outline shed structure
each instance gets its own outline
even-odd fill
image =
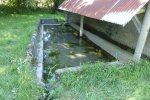
[[[150,5],[149,0],[66,0],[60,5],[59,9],[63,10],[67,12],[67,15],[66,20],[71,26],[80,31],[80,36],[84,35],[88,37],[89,39],[109,53],[118,59],[123,61],[132,60],[139,61],[141,57],[142,53],[150,57],[150,36],[148,36],[149,31],[150,27]],[[119,43],[127,46],[135,50],[135,52],[134,53],[130,53],[123,50],[119,47],[103,38],[98,36],[99,34],[108,36],[111,39]],[[94,34],[88,31],[84,28],[86,26],[87,28],[87,26],[92,28],[98,32],[104,32],[102,33],[94,33]],[[145,43],[146,45],[144,49],[144,47]]]

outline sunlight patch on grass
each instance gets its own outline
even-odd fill
[[[17,39],[17,35],[13,34],[9,32],[5,33],[3,33],[0,38],[0,44],[8,44],[16,40]]]
[[[0,74],[4,74],[6,70],[6,68],[4,67],[0,67]]]

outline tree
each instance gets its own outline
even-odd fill
[[[57,11],[58,7],[64,0],[46,0],[45,3],[46,7],[51,8],[49,9],[53,12]]]
[[[11,6],[18,8],[26,8],[30,7],[34,5],[34,0],[9,0],[9,3],[7,3]]]

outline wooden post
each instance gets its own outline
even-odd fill
[[[150,2],[149,2],[146,13],[144,19],[141,31],[137,44],[133,58],[133,60],[137,61],[138,62],[140,60],[144,47],[149,31],[150,27]]]
[[[83,35],[83,28],[84,20],[84,16],[81,16],[80,25],[80,37],[84,36]]]

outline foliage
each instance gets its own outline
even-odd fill
[[[64,0],[46,0],[45,5],[46,3],[46,7],[50,8],[52,11],[53,12],[57,11],[58,7]]]
[[[5,2],[0,3],[0,8],[1,6],[3,7],[12,8],[8,10],[10,10],[17,13],[21,13],[33,10],[36,11],[34,10],[39,10],[39,8],[42,9],[40,8],[48,10],[51,12],[55,12],[53,13],[57,12],[58,8],[58,6],[65,0],[5,0]],[[1,11],[3,11],[2,9]]]
[[[27,45],[29,44],[31,37],[32,33],[34,33],[36,29],[39,19],[44,18],[57,18],[62,21],[63,17],[61,13],[57,13],[54,15],[48,13],[38,12],[39,11],[26,14],[8,14],[4,16],[2,14],[0,17],[1,22],[0,23],[0,36],[1,34],[0,41],[0,100],[38,100],[39,96],[43,95],[43,90],[36,84],[35,69],[35,68],[31,66],[27,61],[26,63],[26,55]]]
[[[9,3],[7,3],[11,6],[18,8],[26,8],[33,7],[34,3],[34,0],[9,0]]]
[[[65,0],[53,0],[54,4],[54,7],[55,9],[59,7],[58,6]]]
[[[61,76],[60,81],[61,82],[53,82],[53,90],[50,91],[51,95],[52,93],[53,98],[58,98],[62,100],[70,100],[68,99],[77,100],[149,100],[150,98],[150,71],[150,62],[146,61],[141,61],[141,62],[137,64],[129,63],[122,67],[116,66],[109,66],[103,63],[97,62],[99,63],[91,64],[87,64],[83,65],[83,71],[82,71],[78,73],[67,73]]]

